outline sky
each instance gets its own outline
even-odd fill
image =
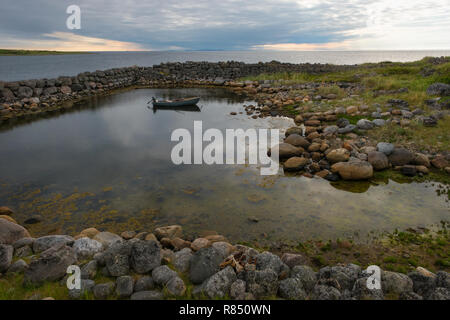
[[[339,1],[323,0],[265,0],[247,1],[225,0],[30,0],[3,0],[0,12],[0,48],[73,51],[93,51],[192,50],[403,50],[429,50],[450,49],[450,0],[343,0]],[[66,22],[70,15],[65,12],[70,5],[79,5],[81,29],[67,29]]]

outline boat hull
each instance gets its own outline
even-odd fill
[[[191,98],[193,99],[188,99],[177,101],[153,101],[153,106],[156,107],[176,107],[191,106],[195,105],[199,102],[200,98]]]

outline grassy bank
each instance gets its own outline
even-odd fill
[[[10,49],[0,49],[0,56],[15,56],[42,55],[57,55],[78,54],[94,54],[91,52],[78,52],[60,51],[56,51],[36,50],[32,50]]]

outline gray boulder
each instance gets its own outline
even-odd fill
[[[230,297],[235,300],[243,300],[245,296],[246,290],[246,282],[240,279],[239,279],[232,283],[232,284],[230,288]]]
[[[10,266],[12,261],[14,250],[13,246],[0,244],[0,273],[6,272]],[[0,220],[4,220],[2,219],[0,219]]]
[[[301,280],[297,278],[288,278],[281,281],[280,280],[278,291],[279,294],[282,298],[292,300],[305,300],[307,296],[306,292],[303,288]]]
[[[103,244],[104,248],[107,248],[112,244],[116,242],[122,242],[123,240],[120,236],[109,232],[101,232],[97,234],[96,234],[93,239]]]
[[[382,289],[369,289],[367,285],[368,277],[364,277],[357,279],[353,287],[352,292],[352,296],[357,299],[360,300],[383,300],[384,298],[384,294]]]
[[[95,298],[101,300],[105,300],[110,296],[113,294],[115,286],[114,282],[108,282],[106,283],[98,284],[94,286],[93,290],[94,296]]]
[[[155,283],[161,286],[165,286],[171,279],[178,276],[176,272],[171,269],[166,265],[161,265],[163,266],[156,267],[152,272],[152,278],[154,282]]]
[[[439,83],[434,83],[427,88],[427,94],[430,95],[449,96],[450,94],[450,86],[449,84]]]
[[[436,288],[436,275],[430,272],[422,272],[421,270],[418,270],[408,273],[408,277],[413,281],[413,291],[420,295],[426,299],[428,299],[431,294]]]
[[[136,292],[142,291],[146,291],[154,289],[154,284],[153,279],[149,276],[143,276],[138,279],[137,279],[135,283],[134,290]]]
[[[440,287],[438,287],[431,293],[428,299],[431,300],[450,300],[450,290],[446,288]]]
[[[252,293],[254,297],[258,299],[275,296],[278,290],[278,276],[276,272],[269,268],[262,270],[246,271],[245,278],[247,285],[248,292]]]
[[[199,250],[192,256],[190,260],[189,275],[191,282],[195,284],[199,284],[214,274],[219,271],[219,267],[225,258],[222,253],[213,247],[207,247]]]
[[[204,291],[209,298],[223,298],[230,294],[231,285],[237,280],[236,273],[232,267],[229,266],[215,274],[205,281],[204,286],[203,284]]]
[[[353,132],[357,127],[358,126],[351,124],[349,124],[344,127],[339,129],[338,132],[340,134],[344,134]]]
[[[414,160],[414,154],[408,150],[403,148],[395,148],[393,152],[389,155],[389,160],[393,166],[402,166],[406,165],[410,163]]]
[[[92,260],[87,263],[81,268],[81,275],[82,279],[91,279],[95,278],[98,269],[98,265],[96,260]]]
[[[413,283],[411,279],[407,275],[399,273],[387,271],[383,271],[381,275],[381,281],[382,289],[384,293],[390,293],[399,295],[406,292],[413,292]]]
[[[378,151],[383,153],[388,156],[393,152],[395,148],[393,144],[384,142],[381,142],[377,144],[377,149]]]
[[[176,252],[175,251],[173,264],[176,270],[183,273],[188,271],[189,269],[189,264],[193,254],[192,255],[192,250],[189,248],[185,248],[181,250]]]
[[[97,253],[102,251],[103,249],[103,244],[96,240],[91,239],[87,237],[83,237],[74,241],[73,247],[79,259],[87,259],[91,258]]]
[[[68,266],[75,264],[77,260],[75,252],[73,248],[63,245],[55,246],[43,252],[37,260],[33,260],[25,272],[25,283],[35,285],[39,285],[46,281],[55,281],[61,279],[66,275]]]
[[[340,300],[341,296],[341,295],[340,291],[336,288],[332,286],[322,285],[316,285],[313,290],[312,297],[313,300]]]
[[[291,271],[290,277],[293,278],[297,278],[301,281],[302,286],[307,293],[309,293],[313,290],[315,285],[317,281],[317,274],[311,267],[304,265],[302,266],[295,266]]]
[[[330,267],[328,266],[323,268],[319,270],[318,278],[320,283],[323,284],[335,286],[338,290],[351,290],[361,271],[360,267],[353,264],[349,264],[345,266],[339,265]]]
[[[280,275],[284,272],[290,273],[289,272],[289,267],[285,264],[282,261],[278,256],[272,253],[266,251],[266,252],[261,253],[256,256],[256,269],[259,270],[263,270],[270,269],[274,271],[279,275]]]
[[[380,127],[384,126],[386,123],[387,122],[383,119],[374,119],[372,122],[375,126]]]
[[[129,274],[130,269],[130,265],[131,243],[124,241],[118,241],[111,244],[109,248],[104,252],[104,260],[108,271],[110,275],[116,277],[123,276]]]
[[[449,289],[450,289],[450,275],[448,272],[442,271],[438,271],[436,274],[436,286],[439,287],[443,287]]]
[[[120,298],[125,298],[129,297],[133,294],[134,286],[134,279],[130,276],[121,276],[116,279],[116,295]]]
[[[139,240],[134,243],[131,250],[131,264],[134,270],[138,273],[142,274],[147,273],[151,271],[155,268],[161,265],[161,250],[157,242],[153,240],[149,240],[147,241],[143,240]]]
[[[95,285],[95,281],[91,280],[82,279],[80,285],[80,289],[72,289],[68,291],[69,298],[74,299],[80,299],[83,295],[94,292],[93,291],[93,289]]]
[[[24,260],[20,259],[15,262],[11,264],[7,271],[9,273],[21,273],[25,271],[28,266],[28,265]]]
[[[72,245],[74,242],[74,238],[66,235],[48,235],[50,236],[46,236],[38,238],[34,241],[33,245],[33,249],[34,253],[39,253],[44,251],[56,245]]]
[[[0,219],[0,244],[12,244],[17,241],[23,238],[28,238],[31,236],[30,235],[26,229],[19,225],[5,219]]]
[[[170,295],[180,297],[184,295],[186,291],[186,286],[184,282],[180,277],[176,276],[172,278],[167,282],[166,287],[167,291]]]
[[[374,123],[373,125],[372,121],[365,119],[360,119],[359,121],[358,119],[357,126],[358,128],[364,130],[369,130],[373,128],[374,127]]]
[[[389,161],[387,156],[382,152],[377,151],[373,151],[368,153],[368,161],[372,166],[375,170],[383,170],[389,167]]]

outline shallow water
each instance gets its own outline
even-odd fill
[[[241,106],[252,103],[221,89],[141,89],[89,100],[82,103],[83,108],[52,117],[1,129],[0,134],[0,204],[10,206],[18,212],[14,217],[21,223],[32,214],[42,214],[44,222],[28,226],[33,233],[62,232],[74,233],[90,226],[118,232],[130,229],[144,231],[158,226],[177,223],[182,225],[189,235],[213,229],[235,241],[249,241],[260,239],[269,241],[323,239],[357,235],[362,236],[373,230],[389,230],[431,225],[450,218],[450,208],[447,195],[440,195],[433,183],[398,183],[391,180],[374,183],[331,184],[326,180],[283,175],[264,177],[260,176],[258,167],[250,165],[188,165],[174,166],[170,158],[170,151],[176,143],[170,141],[170,134],[174,128],[186,128],[192,131],[194,120],[203,120],[203,128],[288,128],[293,120],[280,118],[251,119]],[[147,109],[146,104],[151,96],[173,98],[194,95],[201,96],[200,112]],[[248,217],[256,217],[260,222],[250,222]],[[231,111],[239,112],[233,117]]]

